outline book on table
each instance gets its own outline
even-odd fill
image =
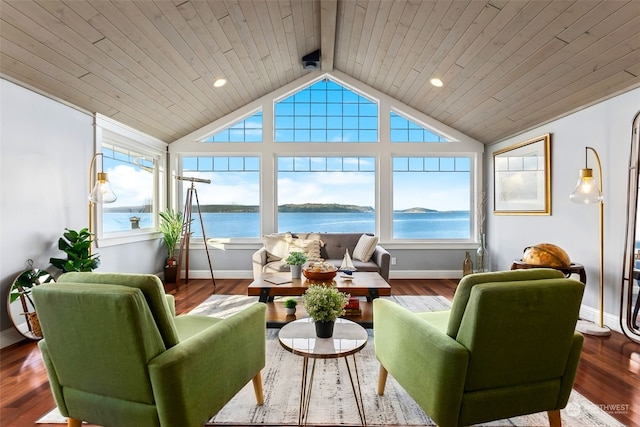
[[[291,283],[292,279],[288,277],[284,276],[286,277],[275,275],[264,275],[263,278],[264,281],[278,285],[282,284]]]
[[[359,302],[359,299],[355,297],[350,297],[349,300],[345,306],[345,316],[351,316],[362,315]]]

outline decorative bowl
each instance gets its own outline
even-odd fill
[[[309,281],[318,283],[327,282],[331,282],[337,273],[337,269],[332,271],[315,271],[304,269],[303,274]]]

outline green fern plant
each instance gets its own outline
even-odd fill
[[[167,210],[159,213],[160,217],[160,223],[159,228],[163,235],[163,239],[168,252],[168,264],[171,264],[171,261],[174,260],[174,252],[181,235],[183,227],[183,216],[182,212],[171,210],[173,209],[167,209]]]

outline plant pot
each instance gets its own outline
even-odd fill
[[[301,278],[302,270],[302,266],[300,265],[290,265],[291,275],[292,275],[292,279],[299,279]]]
[[[335,321],[329,321],[325,322],[319,321],[315,321],[316,336],[319,338],[332,338]]]
[[[176,283],[178,268],[177,270],[177,266],[165,266],[164,269],[164,279],[165,283]]]
[[[296,312],[296,308],[294,307],[292,308],[285,308],[285,311],[287,315],[294,315]]]

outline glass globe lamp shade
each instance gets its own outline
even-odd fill
[[[570,200],[577,203],[588,204],[601,202],[604,199],[596,181],[593,178],[593,173],[591,168],[585,168],[580,171],[580,177],[575,188],[570,196]]]
[[[116,201],[117,197],[112,189],[110,184],[108,180],[108,174],[100,171],[97,175],[97,179],[95,184],[89,196],[89,200],[94,203],[111,203]]]

